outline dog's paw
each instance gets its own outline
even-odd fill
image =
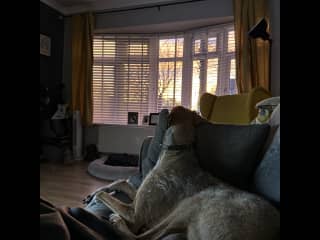
[[[104,202],[104,199],[108,197],[107,195],[109,194],[103,191],[100,191],[96,193],[96,199],[100,200],[100,201]]]
[[[124,220],[119,216],[121,215],[113,213],[111,214],[110,214],[109,218],[109,222],[114,225],[118,225],[122,223],[121,222]]]

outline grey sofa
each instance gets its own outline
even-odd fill
[[[280,212],[280,103],[273,113],[268,124],[259,125],[239,126],[216,124],[207,125],[203,126],[197,130],[197,141],[196,150],[198,157],[203,168],[227,182],[238,187],[262,196],[273,204]],[[161,149],[161,144],[167,125],[168,110],[162,110],[159,119],[159,123],[156,127],[154,137],[149,137],[145,139],[141,147],[139,165],[139,173],[129,178],[127,182],[138,188],[144,178],[155,165]],[[111,211],[95,198],[93,193],[86,201],[85,210],[101,217],[107,219]],[[118,192],[114,195],[126,203],[131,201],[124,193]],[[171,239],[184,239],[176,235],[165,237],[166,240]],[[228,158],[233,160],[228,162]]]

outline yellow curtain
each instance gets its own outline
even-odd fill
[[[94,21],[92,13],[86,13],[82,14],[72,15],[72,110],[74,111],[78,110],[80,111],[82,123],[87,126],[92,124],[92,110],[93,106],[92,95],[92,67],[93,57],[92,53],[93,37]]]
[[[236,52],[236,63],[237,67],[236,76],[238,89],[240,93],[248,92],[253,88],[258,87],[262,87],[270,91],[270,74],[269,67],[270,69],[269,53],[270,45],[269,41],[264,41],[261,39],[249,39],[248,32],[260,19],[265,18],[269,21],[269,15],[268,0],[233,0],[234,12],[235,30]]]

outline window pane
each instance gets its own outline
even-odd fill
[[[201,49],[201,41],[203,40],[198,39],[194,41],[194,54],[198,54],[202,52]]]
[[[146,102],[148,99],[148,89],[149,65],[147,64],[124,64],[122,74],[124,78],[124,82],[128,82],[122,86],[119,90],[119,94],[124,94],[120,97],[122,98],[123,102],[129,102],[126,104],[134,106],[142,101],[142,102]],[[133,111],[137,109],[131,108],[130,108]]]
[[[201,65],[200,60],[194,60],[193,63],[193,69],[192,84],[192,88],[191,105],[191,109],[194,110],[198,110],[199,108],[199,104],[200,86],[200,81]]]
[[[158,109],[167,108],[172,108],[173,106],[180,105],[181,103],[182,78],[182,61],[177,61],[176,64],[173,60],[169,62],[160,62],[159,65],[158,91]]]
[[[161,39],[159,42],[159,58],[168,58],[183,57],[183,49],[184,39],[182,38],[170,38],[168,39]]]
[[[213,94],[216,94],[217,85],[218,77],[218,67],[219,67],[218,63],[218,58],[213,58],[215,59],[208,59],[207,72],[207,86],[206,91]]]
[[[102,38],[98,38],[93,40],[93,53],[94,57],[103,57],[101,56],[108,57],[114,57],[115,55],[115,41],[110,40],[106,40]]]
[[[229,31],[228,34],[228,52],[234,52],[235,50],[235,32],[233,31]]]
[[[183,57],[183,49],[184,39],[182,38],[178,38],[177,41],[177,47],[176,56],[179,57]]]
[[[208,52],[216,52],[216,44],[217,38],[215,37],[211,37],[213,38],[208,38]]]
[[[129,54],[132,55],[137,55],[139,56],[144,55],[144,56],[148,55],[148,48],[147,44],[137,43],[130,43],[129,48]]]
[[[163,39],[159,41],[159,57],[162,58],[171,58],[175,57],[175,43],[176,43],[175,39]]]
[[[114,66],[101,65],[93,65],[93,89],[92,87],[93,94],[93,123],[104,123],[104,116],[106,112],[113,112],[113,106],[111,103],[115,95]]]
[[[236,64],[235,59],[232,59],[230,65],[230,94],[237,94],[238,92],[236,81]]]

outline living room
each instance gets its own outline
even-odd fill
[[[40,4],[40,136],[40,194],[56,206],[83,207],[82,200],[98,188],[106,185],[115,180],[115,176],[97,177],[88,168],[95,161],[89,153],[91,148],[93,156],[105,160],[112,155],[118,159],[141,158],[141,148],[147,138],[154,135],[159,126],[159,113],[164,109],[170,110],[176,106],[182,105],[201,114],[200,100],[204,93],[211,92],[217,96],[234,95],[246,93],[257,87],[262,87],[267,90],[271,97],[280,97],[280,2],[273,0],[258,1],[254,10],[244,6],[248,1],[239,1],[237,5],[231,0],[171,1],[167,0],[139,1],[92,1],[42,0]],[[257,78],[240,82],[245,75],[238,67],[248,67],[248,62],[241,65],[237,48],[240,35],[247,40],[241,44],[255,44],[256,50],[254,68],[251,78]],[[248,35],[249,31],[265,24],[264,19],[267,23],[268,40],[260,39]],[[249,16],[256,16],[246,22],[246,28],[235,28],[236,21],[241,18],[235,5],[243,10]],[[123,177],[132,175],[131,171],[118,173]],[[92,43],[92,49],[88,48],[88,38]],[[110,167],[108,172],[119,170]],[[135,165],[135,171],[139,171],[139,166]],[[128,167],[118,171],[128,171]],[[237,30],[245,31],[240,34]]]

